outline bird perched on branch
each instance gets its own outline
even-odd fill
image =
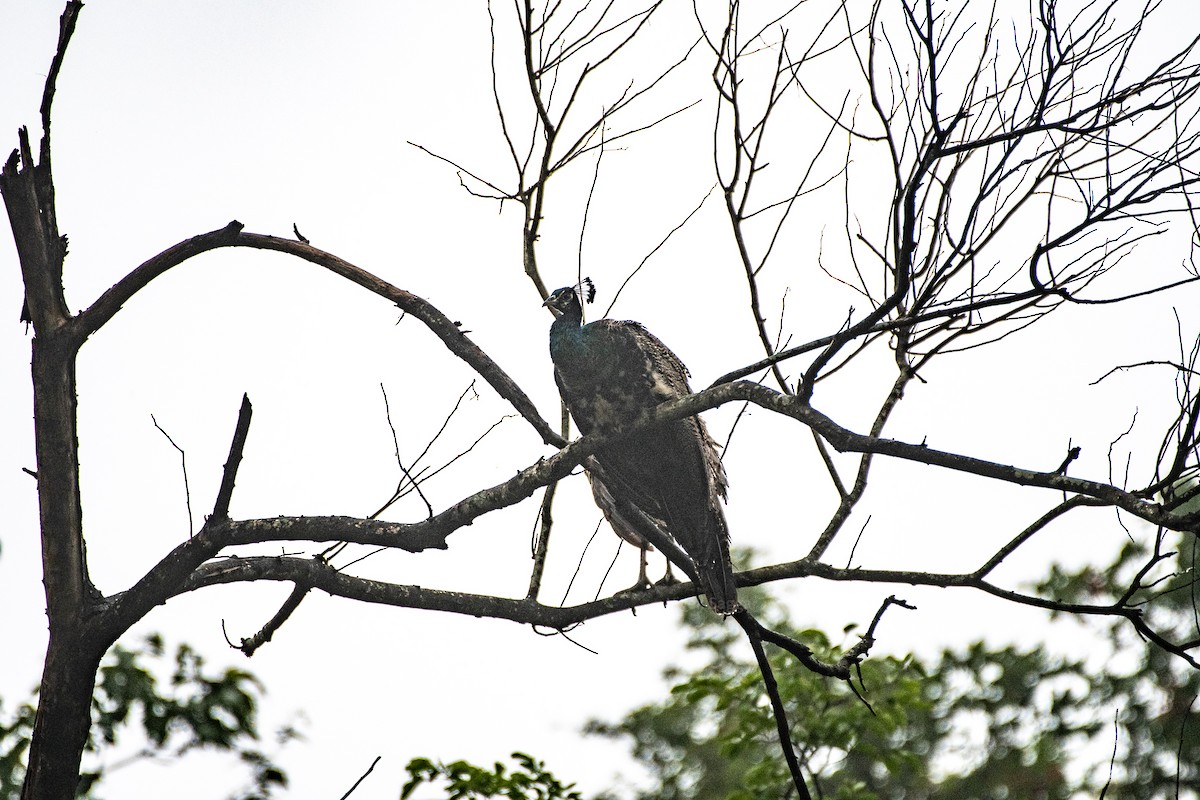
[[[737,609],[736,590],[730,557],[728,529],[721,505],[726,495],[727,481],[716,445],[700,417],[691,417],[663,424],[599,449],[594,456],[604,470],[603,488],[613,500],[611,507],[619,512],[622,502],[642,514],[623,514],[615,529],[632,527],[637,534],[638,525],[659,523],[694,563],[678,566],[696,575],[713,609],[726,615]],[[582,434],[609,435],[638,422],[659,404],[691,394],[686,368],[675,354],[638,322],[603,319],[582,325],[581,292],[591,303],[595,289],[587,278],[579,287],[564,287],[552,293],[544,303],[558,314],[550,329],[550,351],[560,394]],[[612,522],[613,516],[597,494],[598,503]]]

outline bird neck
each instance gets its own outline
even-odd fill
[[[552,360],[561,365],[573,362],[577,363],[583,359],[586,350],[585,337],[586,326],[582,326],[582,310],[577,302],[567,307],[553,322],[550,329],[550,347]]]
[[[578,298],[572,298],[574,302],[570,302],[564,310],[557,316],[552,324],[552,330],[557,329],[564,329],[570,327],[580,327],[582,320],[582,308]]]

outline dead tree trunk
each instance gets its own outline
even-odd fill
[[[50,638],[22,797],[28,799],[74,798],[90,724],[90,705],[99,662],[113,638],[93,623],[103,601],[88,577],[82,528],[77,437],[76,359],[82,339],[72,331],[61,278],[68,245],[57,226],[50,158],[50,109],[55,80],[81,4],[69,3],[62,17],[58,52],[46,83],[41,110],[43,130],[38,159],[35,163],[27,130],[21,129],[19,147],[9,156],[0,174],[0,188],[12,228],[26,287],[23,319],[34,327],[32,370],[41,545]]]

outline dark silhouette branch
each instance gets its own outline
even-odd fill
[[[281,517],[240,521],[211,519],[194,538],[178,546],[132,588],[114,599],[109,617],[130,623],[173,594],[194,570],[226,547],[275,541],[340,541],[396,548],[411,552],[448,548],[447,536],[483,515],[521,502],[542,487],[567,476],[584,458],[605,444],[671,420],[683,418],[727,402],[746,400],[796,419],[814,430],[839,450],[880,454],[1014,483],[1082,495],[1088,499],[1078,505],[1112,505],[1157,525],[1184,530],[1191,517],[1174,513],[1131,492],[1103,483],[1050,472],[1028,470],[894,440],[857,434],[842,427],[794,396],[786,396],[757,384],[740,382],[724,385],[660,406],[650,417],[615,437],[584,437],[522,471],[508,481],[477,492],[422,522],[398,523],[343,517]],[[914,573],[860,570],[829,572],[832,568],[817,562],[805,560],[754,571],[755,576],[771,576],[768,580],[815,575],[844,579],[912,581],[947,586],[972,586],[1005,599],[1073,613],[1129,614],[1132,612],[1101,606],[1065,605],[1001,589],[985,582],[980,575],[930,575]],[[691,563],[672,552],[669,536],[650,540],[686,570]]]
[[[984,578],[1020,547],[1052,522],[1075,508],[1102,505],[1102,501],[1082,495],[1076,495],[1060,503],[1037,519],[1001,548],[972,574],[980,579]]]
[[[49,116],[58,77],[82,3],[68,2],[60,19],[58,45],[42,94],[43,135],[40,162],[34,162],[27,128],[18,130],[18,147],[0,169],[0,191],[9,217],[25,290],[21,319],[34,325],[32,368],[33,406],[42,563],[49,636],[22,794],[25,800],[74,797],[79,780],[80,756],[89,736],[91,698],[101,657],[115,637],[88,624],[102,600],[90,578],[84,545],[80,496],[76,382],[76,349],[63,333],[70,320],[62,280],[67,241],[58,229],[50,155]]]
[[[444,314],[427,301],[411,293],[396,287],[340,258],[301,241],[243,232],[241,223],[234,221],[223,228],[180,242],[140,265],[109,289],[88,308],[69,322],[67,334],[76,346],[105,324],[139,291],[163,273],[204,252],[223,247],[245,247],[282,252],[325,268],[361,287],[390,301],[425,324],[451,352],[473,368],[530,423],[547,444],[561,445],[564,441],[541,417],[524,391]]]
[[[60,19],[59,37],[54,58],[52,60],[45,82],[39,110],[41,119],[43,132],[40,148],[40,163],[49,171],[51,151],[50,145],[51,111],[58,78],[65,58],[67,47],[74,32],[79,14],[84,4],[78,0],[69,0]]]
[[[243,638],[237,646],[231,645],[242,652],[245,656],[250,657],[262,646],[270,641],[278,630],[290,617],[310,591],[312,587],[301,582],[297,582],[289,596],[276,613],[255,635],[249,638]]]
[[[1000,464],[969,456],[938,450],[923,444],[914,444],[876,436],[859,434],[840,425],[799,397],[787,396],[761,385],[743,381],[717,386],[659,407],[648,424],[653,424],[692,415],[732,401],[745,400],[797,420],[810,428],[841,452],[873,453],[936,466],[1025,486],[1033,486],[1089,496],[1121,509],[1152,523],[1176,530],[1187,530],[1193,516],[1173,514],[1160,504],[1151,502],[1141,493],[1130,492],[1109,484],[1048,472]]]
[[[698,594],[692,583],[652,588],[637,595],[614,596],[569,607],[546,606],[523,597],[518,599],[442,590],[419,586],[395,584],[348,575],[320,559],[285,556],[252,556],[221,559],[203,565],[172,593],[177,595],[215,585],[260,581],[280,581],[308,587],[338,597],[376,604],[505,620],[557,631],[566,630],[588,620],[631,609],[650,603],[682,599]]]
[[[347,800],[350,796],[372,772],[381,759],[381,756],[377,756],[366,770],[356,781],[350,788],[339,800]]]
[[[642,591],[621,594],[568,607],[550,606],[525,598],[507,598],[395,584],[348,575],[320,559],[289,556],[254,556],[221,558],[202,565],[171,590],[169,597],[215,585],[266,580],[286,582],[323,591],[330,595],[377,604],[507,620],[553,630],[565,630],[586,621],[647,605],[692,597],[699,593],[694,583],[659,585]],[[858,582],[978,590],[1004,600],[1075,616],[1123,617],[1167,651],[1191,661],[1184,645],[1175,645],[1153,630],[1138,607],[1111,604],[1066,603],[1004,589],[972,574],[834,567],[825,563],[802,560],[739,572],[736,577],[739,587],[756,586],[789,579],[816,578],[841,582]],[[809,659],[805,664],[819,673],[848,679],[848,670],[870,647],[873,627],[859,644],[846,653],[836,666]],[[768,639],[792,653],[786,638]],[[895,599],[882,607],[893,604],[909,607]],[[345,531],[338,531],[326,538],[341,536]]]
[[[253,409],[247,394],[243,394],[237,422],[228,457],[224,465],[222,479],[214,506],[212,518],[218,522],[229,518],[229,508],[236,479],[237,472],[241,462],[245,445],[248,435]]]
[[[807,668],[817,674],[849,682],[852,678],[851,670],[861,663],[875,643],[875,631],[887,608],[894,605],[914,611],[916,607],[893,595],[886,598],[877,611],[866,633],[861,636],[859,642],[845,651],[836,663],[832,664],[821,661],[812,652],[810,648],[795,639],[763,626],[747,612],[744,619],[737,619],[744,629],[753,628],[756,636],[781,648],[793,656]]]
[[[790,726],[783,701],[771,665],[762,645],[764,629],[746,609],[740,608],[733,614],[734,618],[742,627],[754,653],[762,679],[770,701],[780,746],[799,800],[811,800],[792,741]]]
[[[536,523],[536,528],[533,536],[532,559],[533,563],[526,598],[536,601],[540,592],[545,565],[549,550],[549,543],[553,525],[552,507],[558,483],[551,483],[545,488]]]

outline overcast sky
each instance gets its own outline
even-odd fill
[[[105,0],[85,7],[60,78],[52,120],[59,226],[71,238],[65,278],[68,303],[77,311],[143,260],[184,238],[240,220],[250,232],[290,236],[294,223],[312,243],[429,300],[462,326],[531,395],[545,419],[558,420],[558,402],[545,343],[550,318],[522,270],[519,208],[470,197],[451,168],[406,143],[415,142],[499,180],[511,175],[492,102],[488,16],[480,3],[293,2]],[[414,319],[312,265],[255,250],[222,250],[195,259],[155,281],[85,345],[78,363],[83,502],[92,577],[106,594],[128,587],[190,530],[178,453],[155,427],[151,415],[186,452],[194,526],[211,508],[243,391],[256,409],[231,513],[240,518],[309,514],[368,515],[387,499],[399,478],[380,388],[385,388],[403,454],[418,454],[474,377]],[[286,585],[209,589],[159,608],[122,641],[131,646],[151,630],[196,646],[214,664],[246,666],[266,682],[265,731],[300,714],[306,739],[281,754],[299,797],[339,797],[378,754],[383,760],[355,797],[395,797],[410,757],[467,758],[486,764],[523,749],[589,792],[638,776],[620,746],[577,735],[588,717],[612,718],[665,694],[660,669],[685,657],[675,608],[651,608],[590,622],[571,635],[588,649],[509,623],[363,605],[312,595],[272,642],[248,662],[223,642],[255,633],[288,593]],[[896,417],[890,435],[1034,469],[1054,469],[1073,443],[1085,449],[1071,474],[1108,479],[1108,445],[1137,417],[1135,466],[1145,471],[1174,398],[1170,373],[1141,372],[1088,386],[1114,364],[1178,356],[1174,304],[1188,336],[1196,335],[1197,292],[1191,287],[1168,298],[1060,314],[991,348],[934,362]],[[697,57],[646,111],[703,102],[605,155],[582,241],[583,211],[595,161],[582,162],[556,182],[539,255],[550,288],[572,282],[577,266],[597,280],[602,309],[628,274],[703,199],[713,184],[709,63]],[[30,338],[16,322],[22,293],[14,247],[0,234],[0,448],[0,498],[8,522],[0,533],[0,607],[4,608],[0,692],[9,709],[37,682],[45,645],[34,480],[28,361]],[[854,563],[889,568],[966,569],[1056,502],[1050,494],[882,462],[874,479],[880,488],[846,529],[865,529]],[[726,222],[715,194],[624,291],[612,315],[643,321],[690,365],[697,386],[761,357]],[[1101,643],[1068,623],[1049,634],[1045,615],[960,592],[805,582],[775,587],[799,623],[824,626],[835,640],[848,623],[866,624],[883,597],[895,592],[919,605],[918,612],[893,611],[881,631],[879,652],[927,651],[981,636],[1101,650]],[[729,448],[732,539],[760,549],[762,563],[803,556],[836,503],[806,430],[757,412]],[[447,552],[374,555],[358,573],[397,582],[522,597],[538,497],[454,533]],[[843,220],[836,191],[805,211],[769,279],[774,290],[791,285],[785,329],[800,341],[830,333],[859,299],[812,267],[822,234]],[[61,8],[43,2],[10,4],[0,36],[0,150],[8,153],[22,124],[39,136],[37,111]],[[437,511],[551,453],[520,419],[509,419],[424,490]],[[1053,560],[1103,559],[1124,540],[1109,516],[1095,511],[1033,543],[1002,575],[1011,586]],[[241,780],[202,756],[188,772],[134,767],[112,776],[109,796],[218,798]],[[562,489],[544,602],[559,602],[599,517],[578,476]],[[823,408],[841,422],[863,427],[891,381],[883,351],[824,390]],[[450,459],[510,410],[482,381],[427,458],[434,467]],[[605,528],[588,551],[567,602],[590,600],[618,546]],[[1174,245],[1137,251],[1142,270],[1177,266],[1187,255]],[[637,557],[626,547],[604,592],[632,583]],[[389,511],[387,519],[419,520],[425,508],[415,496]],[[502,2],[496,14],[501,46],[513,47],[511,9]],[[706,415],[723,442],[738,410],[727,407]],[[684,14],[665,18],[657,35],[693,35]],[[510,76],[501,87],[520,109],[520,84]],[[854,542],[844,541],[829,556],[842,567]],[[594,114],[606,101],[602,93],[580,100]]]

